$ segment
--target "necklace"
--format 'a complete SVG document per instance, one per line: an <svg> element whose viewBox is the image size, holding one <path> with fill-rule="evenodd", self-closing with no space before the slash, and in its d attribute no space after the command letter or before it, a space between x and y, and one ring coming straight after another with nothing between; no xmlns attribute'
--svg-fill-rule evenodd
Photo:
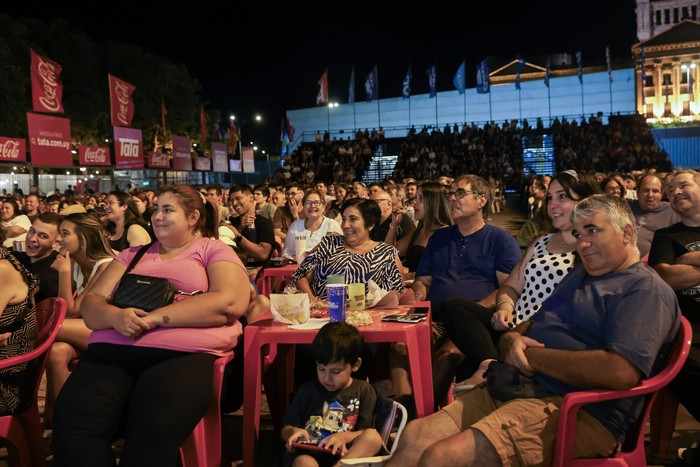
<svg viewBox="0 0 700 467"><path fill-rule="evenodd" d="M560 231L563 244L563 247L566 248L570 245L569 244L566 240L564 236L564 233Z"/></svg>

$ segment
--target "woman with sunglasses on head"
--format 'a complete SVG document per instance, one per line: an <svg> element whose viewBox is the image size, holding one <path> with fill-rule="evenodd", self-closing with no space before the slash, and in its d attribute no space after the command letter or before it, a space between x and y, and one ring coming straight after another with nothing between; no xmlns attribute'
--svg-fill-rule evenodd
<svg viewBox="0 0 700 467"><path fill-rule="evenodd" d="M300 238L304 238L306 242L305 252L311 251L320 242L322 238L330 233L342 235L342 231L339 224L336 221L325 216L325 207L326 203L325 198L319 190L315 189L311 189L306 191L302 200L304 216L304 218L296 220L289 227L285 241L282 256L290 259L295 257L295 239ZM296 258L297 263L301 263L304 258Z"/></svg>

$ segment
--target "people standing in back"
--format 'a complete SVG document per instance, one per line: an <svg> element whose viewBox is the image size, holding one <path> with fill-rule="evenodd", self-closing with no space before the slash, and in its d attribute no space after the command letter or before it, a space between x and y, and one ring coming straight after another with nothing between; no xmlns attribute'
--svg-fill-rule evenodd
<svg viewBox="0 0 700 467"><path fill-rule="evenodd" d="M206 198L214 207L217 212L218 218L220 222L228 218L230 214L229 210L224 204L222 196L223 194L222 186L217 183L211 183L206 186Z"/></svg>
<svg viewBox="0 0 700 467"><path fill-rule="evenodd" d="M106 220L106 228L109 233L109 244L114 251L118 252L131 247L147 244L151 242L151 238L147 230L146 225L130 195L125 192L113 191L107 196L105 209L106 213L103 219Z"/></svg>
<svg viewBox="0 0 700 467"><path fill-rule="evenodd" d="M25 205L24 213L30 220L32 222L37 218L40 213L39 210L39 195L30 193L25 199L24 207Z"/></svg>
<svg viewBox="0 0 700 467"><path fill-rule="evenodd" d="M268 201L270 194L270 190L264 185L259 185L254 188L253 193L254 197L256 214L265 217L271 221L272 221L277 208L278 207Z"/></svg>

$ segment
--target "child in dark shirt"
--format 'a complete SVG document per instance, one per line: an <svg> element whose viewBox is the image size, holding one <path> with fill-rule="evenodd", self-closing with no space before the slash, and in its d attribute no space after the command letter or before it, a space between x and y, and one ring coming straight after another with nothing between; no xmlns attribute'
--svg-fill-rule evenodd
<svg viewBox="0 0 700 467"><path fill-rule="evenodd" d="M320 329L311 346L316 363L317 379L307 382L301 386L284 418L284 426L281 435L287 449L284 465L340 465L340 458L356 458L376 455L382 447L381 435L372 427L373 417L377 397L372 386L365 381L353 379L351 373L358 370L362 362L360 357L363 343L362 335L356 328L344 322L331 322ZM310 442L326 450L322 451L299 449L291 445L296 442Z"/></svg>

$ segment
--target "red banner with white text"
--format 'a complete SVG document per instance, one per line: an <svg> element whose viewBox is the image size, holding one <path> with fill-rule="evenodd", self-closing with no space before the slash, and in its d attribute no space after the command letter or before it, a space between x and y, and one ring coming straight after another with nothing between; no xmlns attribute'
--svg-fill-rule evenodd
<svg viewBox="0 0 700 467"><path fill-rule="evenodd" d="M31 113L27 113L28 129L31 159L32 164L36 166L59 167L73 167L73 159L71 149L71 137L70 120L66 118L57 117Z"/></svg>
<svg viewBox="0 0 700 467"><path fill-rule="evenodd" d="M32 94L33 109L35 112L56 113L64 113L62 102L63 85L60 79L62 68L59 64L45 57L39 55L31 50L31 72Z"/></svg>
<svg viewBox="0 0 700 467"><path fill-rule="evenodd" d="M111 109L111 120L112 126L130 127L134 113L134 104L132 99L132 95L136 88L132 85L109 74L108 75Z"/></svg>
<svg viewBox="0 0 700 467"><path fill-rule="evenodd" d="M227 148L225 143L219 143L215 142L211 144L212 156L212 163L214 172L229 172L228 161Z"/></svg>
<svg viewBox="0 0 700 467"><path fill-rule="evenodd" d="M170 167L169 155L165 153L160 153L149 151L148 154L148 167L156 169L169 169Z"/></svg>
<svg viewBox="0 0 700 467"><path fill-rule="evenodd" d="M111 164L109 147L87 146L79 145L79 165L84 166L110 166Z"/></svg>
<svg viewBox="0 0 700 467"><path fill-rule="evenodd" d="M115 169L144 169L143 151L142 130L122 127L114 127Z"/></svg>
<svg viewBox="0 0 700 467"><path fill-rule="evenodd" d="M178 170L192 171L192 161L190 141L187 137L177 136L173 135L172 137L173 148L172 152L173 158L173 169Z"/></svg>
<svg viewBox="0 0 700 467"><path fill-rule="evenodd" d="M3 137L0 136L0 161L5 162L26 162L26 139Z"/></svg>

